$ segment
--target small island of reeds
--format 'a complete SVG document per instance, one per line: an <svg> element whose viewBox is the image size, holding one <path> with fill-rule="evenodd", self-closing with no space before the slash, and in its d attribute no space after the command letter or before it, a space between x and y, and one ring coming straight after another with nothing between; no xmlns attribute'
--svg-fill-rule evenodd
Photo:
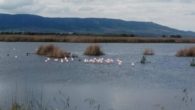
<svg viewBox="0 0 195 110"><path fill-rule="evenodd" d="M195 46L187 48L186 48L179 50L176 54L177 57L195 57Z"/></svg>
<svg viewBox="0 0 195 110"><path fill-rule="evenodd" d="M103 51L102 51L100 46L97 44L93 44L89 45L86 49L84 53L84 55L93 56L99 56L104 55Z"/></svg>
<svg viewBox="0 0 195 110"><path fill-rule="evenodd" d="M143 55L154 55L154 53L153 49L149 48L146 48L143 53Z"/></svg>
<svg viewBox="0 0 195 110"><path fill-rule="evenodd" d="M62 50L58 47L51 44L47 44L49 45L41 45L36 52L37 55L48 57L53 58L59 58L70 57L70 53Z"/></svg>

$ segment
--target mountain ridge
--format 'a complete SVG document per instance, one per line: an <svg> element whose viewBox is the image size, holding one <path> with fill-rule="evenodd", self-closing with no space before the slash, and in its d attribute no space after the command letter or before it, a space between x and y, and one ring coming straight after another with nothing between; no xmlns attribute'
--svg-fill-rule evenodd
<svg viewBox="0 0 195 110"><path fill-rule="evenodd" d="M13 15L9 14L0 14L0 32L43 32L47 33L51 32L58 33L69 33L69 32L73 33L84 34L133 34L143 36L152 36L173 35L179 35L189 37L195 37L195 32L189 31L185 31L179 30L165 26L152 22L132 21L128 21L119 19L101 18L76 18L74 17L70 18L50 17L46 17L34 15L26 14L17 14Z"/></svg>

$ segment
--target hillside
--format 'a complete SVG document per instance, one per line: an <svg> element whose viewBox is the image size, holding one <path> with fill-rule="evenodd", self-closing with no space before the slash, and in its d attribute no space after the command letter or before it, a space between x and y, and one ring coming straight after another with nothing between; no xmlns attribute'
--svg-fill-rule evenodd
<svg viewBox="0 0 195 110"><path fill-rule="evenodd" d="M195 36L194 32L183 31L164 26L151 22L145 22L127 21L116 19L95 18L51 18L32 15L22 14L13 15L5 14L0 14L0 32L43 32L48 33L46 32L62 33L66 33L70 32L84 34L133 34L145 36L152 36L173 35L180 35L189 37L190 36Z"/></svg>

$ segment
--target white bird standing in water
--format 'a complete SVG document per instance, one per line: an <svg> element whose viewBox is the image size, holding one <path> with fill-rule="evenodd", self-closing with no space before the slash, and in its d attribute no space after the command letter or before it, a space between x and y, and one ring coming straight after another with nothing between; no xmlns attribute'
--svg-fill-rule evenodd
<svg viewBox="0 0 195 110"><path fill-rule="evenodd" d="M59 61L62 63L65 61L62 59Z"/></svg>
<svg viewBox="0 0 195 110"><path fill-rule="evenodd" d="M64 60L67 62L69 62L69 60L67 59Z"/></svg>
<svg viewBox="0 0 195 110"><path fill-rule="evenodd" d="M59 60L57 58L53 60L56 62Z"/></svg>
<svg viewBox="0 0 195 110"><path fill-rule="evenodd" d="M48 62L50 59L51 58L47 58Z"/></svg>
<svg viewBox="0 0 195 110"><path fill-rule="evenodd" d="M135 66L135 63L133 62L132 61L131 66Z"/></svg>
<svg viewBox="0 0 195 110"><path fill-rule="evenodd" d="M122 65L122 60L118 59L116 60L118 63L118 65Z"/></svg>
<svg viewBox="0 0 195 110"><path fill-rule="evenodd" d="M84 59L84 63L88 63L88 59Z"/></svg>

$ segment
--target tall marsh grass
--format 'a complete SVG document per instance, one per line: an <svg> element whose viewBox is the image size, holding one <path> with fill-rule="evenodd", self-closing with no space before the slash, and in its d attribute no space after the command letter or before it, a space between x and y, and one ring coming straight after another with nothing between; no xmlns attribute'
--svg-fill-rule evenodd
<svg viewBox="0 0 195 110"><path fill-rule="evenodd" d="M25 110L25 108L21 105L17 103L13 103L11 106L11 110Z"/></svg>
<svg viewBox="0 0 195 110"><path fill-rule="evenodd" d="M70 57L70 53L68 52L66 52L62 50L58 47L51 44L47 45L44 45L40 46L36 52L36 54L41 55L39 56L44 56L52 58L59 58Z"/></svg>
<svg viewBox="0 0 195 110"><path fill-rule="evenodd" d="M88 46L85 51L84 54L90 56L99 56L104 55L104 54L101 49L101 47L97 44L92 44Z"/></svg>
<svg viewBox="0 0 195 110"><path fill-rule="evenodd" d="M154 55L154 53L153 49L147 48L146 48L143 53L143 55Z"/></svg>
<svg viewBox="0 0 195 110"><path fill-rule="evenodd" d="M188 48L186 48L182 49L177 52L176 55L176 56L181 57L195 57L195 46L192 47Z"/></svg>
<svg viewBox="0 0 195 110"><path fill-rule="evenodd" d="M132 37L114 36L98 36L88 35L90 36L84 35L62 35L64 36L56 35L0 35L0 41L9 42L68 42L81 43L79 42L86 43L100 43L102 42L107 43L111 42L120 43L195 43L195 39L193 38L158 38L150 37L152 38L138 37Z"/></svg>

